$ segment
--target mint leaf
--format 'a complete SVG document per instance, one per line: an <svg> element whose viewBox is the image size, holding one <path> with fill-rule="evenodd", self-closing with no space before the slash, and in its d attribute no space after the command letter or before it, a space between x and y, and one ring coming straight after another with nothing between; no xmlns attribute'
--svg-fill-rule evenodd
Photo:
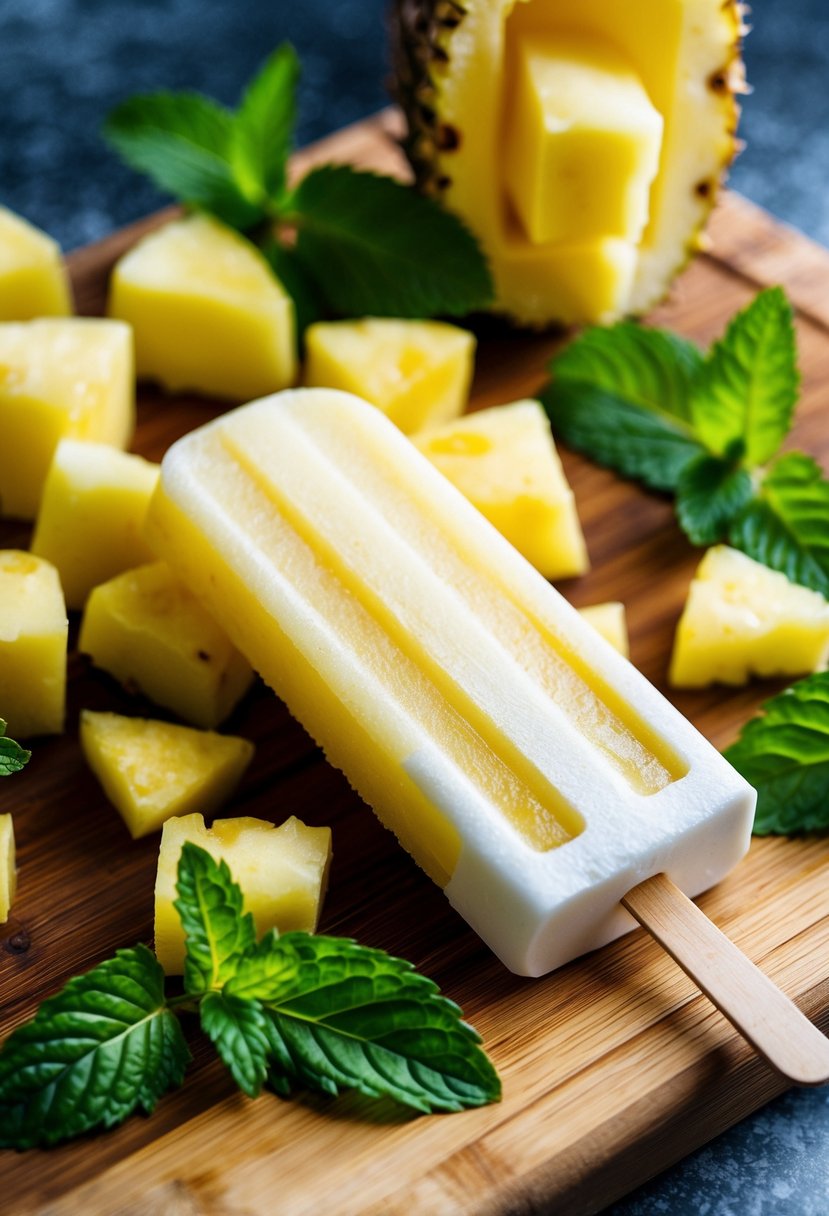
<svg viewBox="0 0 829 1216"><path fill-rule="evenodd" d="M409 963L345 939L294 932L265 940L241 965L227 986L226 993L258 1001L266 1017L271 1061L270 1078L281 1093L294 1082L334 1094L343 1086L373 1097L388 1096L420 1111L452 1111L484 1104L500 1097L500 1082L473 1029L461 1020L459 1007L440 995L434 983L415 972Z"/></svg>
<svg viewBox="0 0 829 1216"><path fill-rule="evenodd" d="M260 72L248 86L234 120L231 147L231 158L235 177L245 197L252 203L271 213L275 212L285 190L286 171L296 119L296 92L300 71L298 58L292 46L283 43L269 58Z"/></svg>
<svg viewBox="0 0 829 1216"><path fill-rule="evenodd" d="M265 1015L257 1002L222 992L206 993L200 1004L201 1025L213 1042L237 1085L250 1097L258 1097L267 1074L268 1039Z"/></svg>
<svg viewBox="0 0 829 1216"><path fill-rule="evenodd" d="M57 1143L92 1129L116 1126L139 1106L149 1114L162 1094L181 1082L190 1057L178 1021L165 1005L163 971L151 952L142 945L119 951L115 958L70 981L60 993L44 1001L34 1018L13 1032L0 1053L0 1147L21 1149Z"/></svg>
<svg viewBox="0 0 829 1216"><path fill-rule="evenodd" d="M782 288L776 287L759 293L749 305L732 319L723 338L713 346L695 388L693 400L693 420L698 436L715 454L722 455L733 441L742 440L745 445L745 463L752 468L765 463L774 456L790 428L799 385L792 308Z"/></svg>
<svg viewBox="0 0 829 1216"><path fill-rule="evenodd" d="M7 722L0 717L0 776L6 776L21 770L30 759L31 753L13 740L6 737Z"/></svg>
<svg viewBox="0 0 829 1216"><path fill-rule="evenodd" d="M243 954L255 944L255 930L251 913L243 914L243 899L241 890L232 878L226 862L217 863L206 851L190 842L184 842L178 865L177 882L178 897L174 905L179 914L186 937L184 984L187 993L197 994L221 987L234 973Z"/></svg>
<svg viewBox="0 0 829 1216"><path fill-rule="evenodd" d="M326 316L325 306L316 287L298 259L293 250L274 240L268 240L263 246L262 251L279 281L293 300L296 324L297 341L301 351L303 336L307 327Z"/></svg>
<svg viewBox="0 0 829 1216"><path fill-rule="evenodd" d="M197 93L158 93L133 97L115 108L109 116L104 128L105 137L132 167L147 174L157 185L186 204L207 210L231 226L245 230L264 217L263 209L247 199L235 179L231 163L232 117L225 109Z"/></svg>
<svg viewBox="0 0 829 1216"><path fill-rule="evenodd" d="M829 831L829 672L821 672L805 678L763 706L763 715L751 720L744 728L739 739L724 752L726 758L759 791L754 827L755 834L789 834Z"/></svg>
<svg viewBox="0 0 829 1216"><path fill-rule="evenodd" d="M728 543L769 567L782 572L792 581L818 591L829 599L829 483L813 458L800 453L790 453L781 457L771 468L755 497L730 525Z"/></svg>
<svg viewBox="0 0 829 1216"><path fill-rule="evenodd" d="M677 487L676 512L681 526L693 544L703 546L716 543L725 535L731 522L745 507L753 496L753 486L750 475L743 469L735 467L734 461L703 454L692 460L681 472Z"/></svg>
<svg viewBox="0 0 829 1216"><path fill-rule="evenodd" d="M457 217L393 179L339 165L326 165L309 172L286 202L286 219L297 227L295 254L327 305L335 313L352 316L368 315L413 318L442 314L462 315L491 304L494 289L487 263L475 238Z"/></svg>

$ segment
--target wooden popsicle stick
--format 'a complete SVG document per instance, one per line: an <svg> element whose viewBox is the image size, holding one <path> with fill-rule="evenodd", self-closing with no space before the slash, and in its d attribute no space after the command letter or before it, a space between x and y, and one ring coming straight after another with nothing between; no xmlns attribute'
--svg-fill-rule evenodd
<svg viewBox="0 0 829 1216"><path fill-rule="evenodd" d="M818 1085L829 1082L829 1041L800 1010L663 872L632 888L620 902L655 939L767 1062L786 1079L797 1085Z"/></svg>

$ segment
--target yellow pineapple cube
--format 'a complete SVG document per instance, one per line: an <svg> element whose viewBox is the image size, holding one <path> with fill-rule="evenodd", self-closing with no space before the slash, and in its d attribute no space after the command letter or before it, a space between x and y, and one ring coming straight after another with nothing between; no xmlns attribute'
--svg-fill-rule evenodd
<svg viewBox="0 0 829 1216"><path fill-rule="evenodd" d="M129 327L119 322L86 318L67 318L0 324L0 511L3 515L34 519L53 452L62 437L103 442L123 449L131 439L134 423L134 389L132 339Z"/></svg>
<svg viewBox="0 0 829 1216"><path fill-rule="evenodd" d="M81 609L93 588L125 570L151 562L154 555L142 536L143 521L159 474L159 466L112 446L65 439L58 444L45 483L30 550L50 561L58 569L68 608Z"/></svg>
<svg viewBox="0 0 829 1216"><path fill-rule="evenodd" d="M296 377L294 304L260 253L247 239L209 216L197 214L169 223L144 238L118 262L112 274L108 314L130 323L134 330L138 376L154 379L173 392L190 388L213 396L244 400L272 393L293 383Z"/></svg>
<svg viewBox="0 0 829 1216"><path fill-rule="evenodd" d="M625 658L629 658L629 643L624 606L621 602L609 601L601 604L584 607L579 610L581 616L586 620Z"/></svg>
<svg viewBox="0 0 829 1216"><path fill-rule="evenodd" d="M14 828L11 814L0 814L0 925L8 920L11 907L16 894L17 879Z"/></svg>
<svg viewBox="0 0 829 1216"><path fill-rule="evenodd" d="M306 333L306 385L342 389L365 399L382 410L404 433L410 434L422 428L446 422L460 415L466 406L473 369L475 342L473 335L447 323L374 318L351 321L323 322L310 326Z"/></svg>
<svg viewBox="0 0 829 1216"><path fill-rule="evenodd" d="M473 413L447 425L423 431L412 438L417 447L546 578L562 578L580 574L588 568L588 556L571 489L566 482L547 418L537 401L525 400Z"/></svg>
<svg viewBox="0 0 829 1216"><path fill-rule="evenodd" d="M197 809L203 815L213 815L236 788L253 755L254 745L243 738L226 736L160 721L126 717L113 713L82 710L80 722L80 741L87 762L101 784L108 798L118 811L134 839L159 829L168 818L190 814Z"/></svg>
<svg viewBox="0 0 829 1216"><path fill-rule="evenodd" d="M746 683L752 676L795 676L824 668L829 656L829 604L819 593L790 582L785 576L724 545L709 549L696 571L676 634L668 679L675 687L700 688L716 682L735 686Z"/></svg>
<svg viewBox="0 0 829 1216"><path fill-rule="evenodd" d="M45 233L4 207L0 206L0 321L23 321L46 316L66 316L72 312L68 278L58 244Z"/></svg>
<svg viewBox="0 0 829 1216"><path fill-rule="evenodd" d="M18 738L62 732L64 726L68 621L58 573L51 564L26 552L7 550L0 552L0 705L9 736Z"/></svg>
<svg viewBox="0 0 829 1216"><path fill-rule="evenodd" d="M184 965L184 934L175 908L177 869L183 843L190 841L206 850L217 861L224 860L243 894L245 911L253 914L258 937L275 926L281 933L293 930L315 931L325 893L331 854L331 829L309 827L293 816L277 827L267 821L245 817L215 821L208 830L200 813L167 820L163 826L155 891L155 951L166 974L182 974Z"/></svg>
<svg viewBox="0 0 829 1216"><path fill-rule="evenodd" d="M205 609L177 579L164 563L151 563L123 573L95 588L88 598L80 630L79 649L90 656L94 665L108 672L130 690L140 693L198 727L213 728L227 717L253 681L253 671Z"/></svg>

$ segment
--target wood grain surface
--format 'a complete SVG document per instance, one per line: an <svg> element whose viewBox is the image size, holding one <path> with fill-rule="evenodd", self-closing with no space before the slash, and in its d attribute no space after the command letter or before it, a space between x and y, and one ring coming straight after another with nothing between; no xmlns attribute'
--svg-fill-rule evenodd
<svg viewBox="0 0 829 1216"><path fill-rule="evenodd" d="M479 1030L505 1081L501 1104L459 1115L418 1117L352 1096L244 1099L192 1025L187 1028L196 1055L183 1089L164 1098L152 1118L135 1117L119 1129L46 1152L2 1153L2 1212L88 1216L247 1216L254 1213L326 1214L593 1213L780 1093L784 1084L642 930L541 980L518 979L504 970L320 755L273 695L260 685L226 726L254 740L258 750L232 811L280 821L290 814L333 827L335 859L322 928L404 956L436 980ZM21 880L13 919L0 933L0 1032L10 1031L66 979L125 945L150 940L157 837L133 843L83 763L76 738L80 707L154 713L71 653L68 733L36 744L28 771L2 785L2 810L14 812ZM783 282L797 306L804 393L792 442L829 462L829 255L737 197L725 196L711 225L711 250L696 260L652 319L707 344L761 284ZM586 533L593 570L561 588L577 606L618 598L627 605L633 660L663 691L673 631L699 555L677 531L670 505L565 451L563 457ZM825 1030L829 1029L829 893L826 841L759 839L734 874L699 901L703 909ZM537 392L558 337L518 334L490 321L482 327L473 406L500 403ZM768 683L669 695L717 747L729 743L757 706L780 686ZM223 408L191 397L167 397L142 386L135 450L157 460L175 438ZM298 165L329 158L397 170L396 116L384 115L332 137L299 158ZM70 257L79 309L101 312L111 262L161 217L154 217ZM27 545L29 528L7 522L0 525L1 546Z"/></svg>

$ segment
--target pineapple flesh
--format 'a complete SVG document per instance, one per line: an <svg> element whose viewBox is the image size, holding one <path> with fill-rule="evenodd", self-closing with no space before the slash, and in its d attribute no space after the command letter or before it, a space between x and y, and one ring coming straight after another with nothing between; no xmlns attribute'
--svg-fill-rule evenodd
<svg viewBox="0 0 829 1216"><path fill-rule="evenodd" d="M496 284L496 309L525 324L609 322L623 315L642 313L659 300L696 246L724 170L736 151L737 93L744 90L740 53L741 9L733 0L397 0L393 22L396 92L409 120L406 149L422 189L439 195L476 233L489 257Z"/></svg>
<svg viewBox="0 0 829 1216"><path fill-rule="evenodd" d="M15 848L15 841L12 817L10 813L0 814L0 924L6 923L9 918L10 910L16 894L17 878Z"/></svg>
<svg viewBox="0 0 829 1216"><path fill-rule="evenodd" d="M0 712L7 721L8 735L19 738L59 733L63 730L65 715L68 621L58 573L50 563L23 551L4 550L0 552Z"/></svg>
<svg viewBox="0 0 829 1216"><path fill-rule="evenodd" d="M580 615L611 645L625 658L629 658L629 642L624 604L617 601L609 601L604 603L579 608Z"/></svg>
<svg viewBox="0 0 829 1216"><path fill-rule="evenodd" d="M5 207L0 206L0 321L23 321L46 316L65 316L71 313L71 298L68 278L59 246L51 237Z"/></svg>

